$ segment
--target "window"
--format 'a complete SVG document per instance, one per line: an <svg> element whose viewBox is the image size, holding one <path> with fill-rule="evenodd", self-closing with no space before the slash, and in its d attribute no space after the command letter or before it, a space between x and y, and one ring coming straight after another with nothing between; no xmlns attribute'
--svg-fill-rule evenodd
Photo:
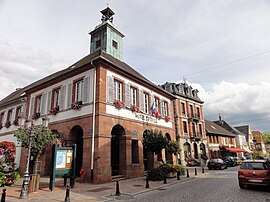
<svg viewBox="0 0 270 202"><path fill-rule="evenodd" d="M41 95L37 96L36 95L35 102L35 111L36 113L40 113L41 111Z"/></svg>
<svg viewBox="0 0 270 202"><path fill-rule="evenodd" d="M202 126L203 125L199 124L199 134L202 135Z"/></svg>
<svg viewBox="0 0 270 202"><path fill-rule="evenodd" d="M192 123L192 128L193 136L196 136L196 128L195 123Z"/></svg>
<svg viewBox="0 0 270 202"><path fill-rule="evenodd" d="M181 103L181 107L182 115L186 115L185 104L186 103Z"/></svg>
<svg viewBox="0 0 270 202"><path fill-rule="evenodd" d="M191 105L189 105L190 111L191 112L189 112L191 117L194 117L193 106Z"/></svg>
<svg viewBox="0 0 270 202"><path fill-rule="evenodd" d="M5 127L8 128L9 128L11 124L11 120L13 109L9 109L11 110L8 110L7 119L6 120Z"/></svg>
<svg viewBox="0 0 270 202"><path fill-rule="evenodd" d="M114 80L114 85L115 99L116 100L122 101L122 98L123 86L122 82L118 81L119 80Z"/></svg>
<svg viewBox="0 0 270 202"><path fill-rule="evenodd" d="M183 121L183 127L184 133L188 133L187 122L185 121Z"/></svg>
<svg viewBox="0 0 270 202"><path fill-rule="evenodd" d="M81 80L76 81L74 85L74 93L75 97L74 101L77 102L82 102L83 93L82 95L83 87L83 79L79 79Z"/></svg>
<svg viewBox="0 0 270 202"><path fill-rule="evenodd" d="M60 88L55 89L53 90L52 99L52 107L53 109L59 106L59 102Z"/></svg>
<svg viewBox="0 0 270 202"><path fill-rule="evenodd" d="M139 163L139 155L138 144L138 140L132 140L132 163Z"/></svg>
<svg viewBox="0 0 270 202"><path fill-rule="evenodd" d="M166 117L168 117L169 113L168 112L168 103L164 101L162 104L163 113L165 114L162 114Z"/></svg>
<svg viewBox="0 0 270 202"><path fill-rule="evenodd" d="M96 49L100 47L101 47L101 39L100 39L96 41Z"/></svg>
<svg viewBox="0 0 270 202"><path fill-rule="evenodd" d="M196 107L196 115L199 119L200 117L200 108L198 107Z"/></svg>
<svg viewBox="0 0 270 202"><path fill-rule="evenodd" d="M118 49L118 43L114 40L112 40L112 46L116 49Z"/></svg>
<svg viewBox="0 0 270 202"><path fill-rule="evenodd" d="M159 98L155 97L154 98L154 108L157 112L161 111L159 109Z"/></svg>
<svg viewBox="0 0 270 202"><path fill-rule="evenodd" d="M133 87L129 88L131 89L131 105L137 106L137 89Z"/></svg>
<svg viewBox="0 0 270 202"><path fill-rule="evenodd" d="M144 92L143 95L144 101L144 105L145 113L147 113L148 115L149 111L149 95L148 94Z"/></svg>

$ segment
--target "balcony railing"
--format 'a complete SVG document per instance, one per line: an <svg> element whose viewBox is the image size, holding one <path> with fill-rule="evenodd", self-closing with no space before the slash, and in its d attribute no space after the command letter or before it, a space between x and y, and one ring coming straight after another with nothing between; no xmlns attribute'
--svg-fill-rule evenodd
<svg viewBox="0 0 270 202"><path fill-rule="evenodd" d="M194 120L195 121L199 121L201 118L199 114L194 113L190 113L189 112L188 117L190 121Z"/></svg>

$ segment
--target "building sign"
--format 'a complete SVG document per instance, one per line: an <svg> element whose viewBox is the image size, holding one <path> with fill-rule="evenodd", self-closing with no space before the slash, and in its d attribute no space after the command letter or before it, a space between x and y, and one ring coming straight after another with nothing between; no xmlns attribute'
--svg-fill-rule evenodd
<svg viewBox="0 0 270 202"><path fill-rule="evenodd" d="M153 123L157 123L157 118L152 116L142 114L136 113L135 112L135 117L143 121Z"/></svg>
<svg viewBox="0 0 270 202"><path fill-rule="evenodd" d="M52 166L51 171L49 189L52 191L54 189L55 185L55 176L58 175L69 175L73 177L74 179L75 175L75 171L76 153L76 145L71 146L67 147L58 147L55 145L53 145L52 148Z"/></svg>

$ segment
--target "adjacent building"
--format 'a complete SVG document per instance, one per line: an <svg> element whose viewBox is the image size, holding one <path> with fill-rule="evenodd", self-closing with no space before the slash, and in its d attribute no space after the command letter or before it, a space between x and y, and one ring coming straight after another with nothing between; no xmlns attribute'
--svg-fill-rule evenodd
<svg viewBox="0 0 270 202"><path fill-rule="evenodd" d="M186 164L186 160L191 158L199 161L203 154L205 158L208 154L207 148L206 150L207 140L205 130L205 125L203 113L203 101L199 98L197 89L194 89L185 82L176 84L167 82L161 86L162 88L176 96L176 98L174 101L174 115L175 123L176 137L180 145L181 153L180 151L179 161L184 164Z"/></svg>

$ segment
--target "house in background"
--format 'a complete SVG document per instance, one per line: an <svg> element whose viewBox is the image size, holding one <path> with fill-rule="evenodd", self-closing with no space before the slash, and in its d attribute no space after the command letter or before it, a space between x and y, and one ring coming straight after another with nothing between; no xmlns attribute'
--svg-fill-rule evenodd
<svg viewBox="0 0 270 202"><path fill-rule="evenodd" d="M250 156L252 152L253 138L250 128L250 126L248 125L244 125L242 126L234 126L234 128L243 133L244 135L245 133L246 141L247 144L244 143L244 145L243 149L245 149L248 153Z"/></svg>
<svg viewBox="0 0 270 202"><path fill-rule="evenodd" d="M251 131L253 138L254 150L252 151L260 151L264 154L266 154L266 149L265 144L262 137L262 132L261 132L257 130L253 130Z"/></svg>
<svg viewBox="0 0 270 202"><path fill-rule="evenodd" d="M179 159L181 163L186 164L185 159L193 158L199 161L202 156L208 156L208 152L206 148L207 140L205 130L205 125L203 111L203 101L199 98L197 89L194 89L185 82L177 84L175 83L166 82L165 84L161 85L162 88L176 96L177 99L174 100L174 113L176 136L178 141L180 145L181 152L180 153Z"/></svg>
<svg viewBox="0 0 270 202"><path fill-rule="evenodd" d="M205 120L205 125L207 140L208 142L209 158L219 158L228 156L232 156L235 150L236 146L236 141L237 135L234 134L215 123L209 120Z"/></svg>
<svg viewBox="0 0 270 202"><path fill-rule="evenodd" d="M219 114L219 120L213 122L215 123L221 127L236 135L235 142L236 140L236 147L234 148L226 148L232 151L231 152L235 153L234 154L234 156L241 157L245 157L243 156L248 155L249 148L246 139L246 135L235 128L226 122L227 121L222 120L221 116Z"/></svg>

